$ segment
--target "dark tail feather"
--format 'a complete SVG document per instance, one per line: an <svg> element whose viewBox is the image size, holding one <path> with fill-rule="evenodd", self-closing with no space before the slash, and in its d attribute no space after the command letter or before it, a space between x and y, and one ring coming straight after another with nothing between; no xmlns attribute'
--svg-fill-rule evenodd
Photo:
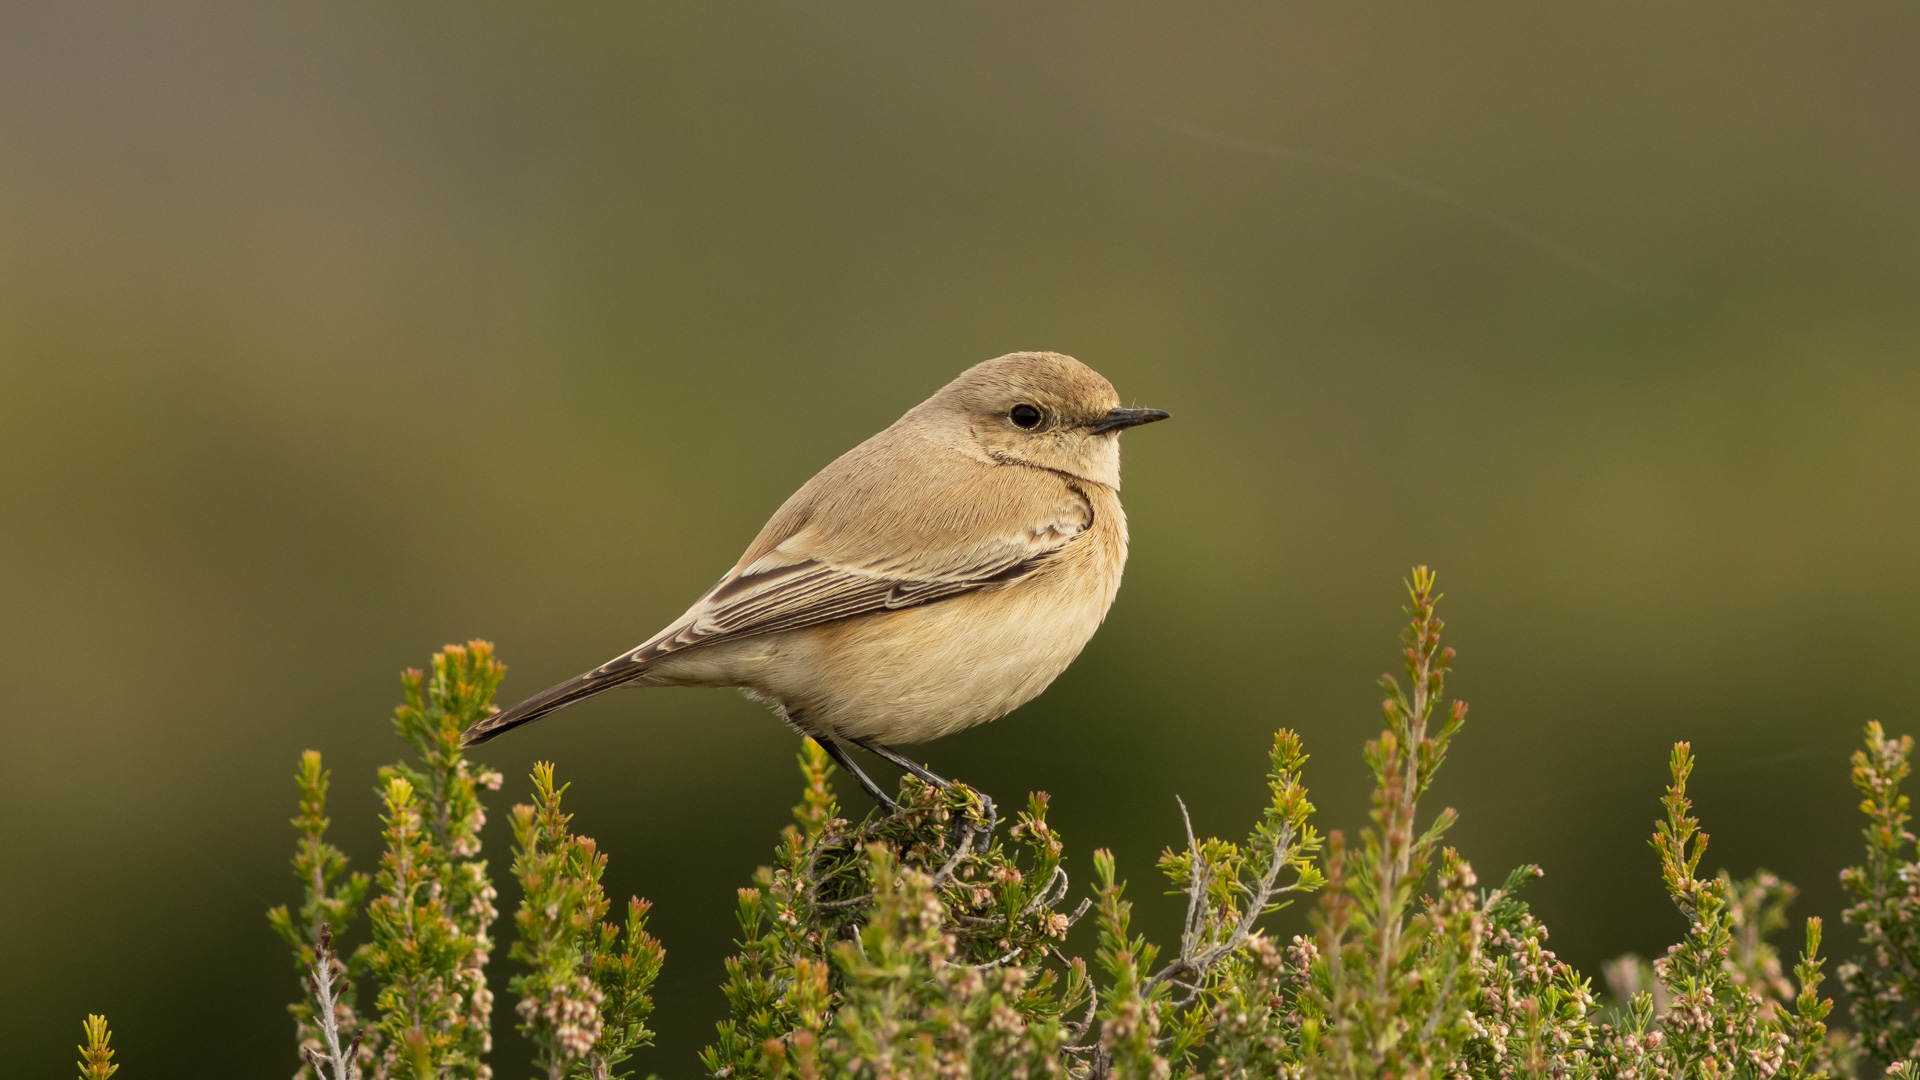
<svg viewBox="0 0 1920 1080"><path fill-rule="evenodd" d="M470 747L486 742L512 729L531 722L576 702L613 688L640 676L646 669L646 664L623 657L554 686L476 723L463 734L462 746Z"/></svg>

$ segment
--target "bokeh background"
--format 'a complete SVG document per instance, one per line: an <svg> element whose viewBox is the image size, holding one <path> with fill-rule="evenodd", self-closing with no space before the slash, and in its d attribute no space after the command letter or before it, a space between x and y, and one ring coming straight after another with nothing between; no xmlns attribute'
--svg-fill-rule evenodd
<svg viewBox="0 0 1920 1080"><path fill-rule="evenodd" d="M1134 559L1113 616L1075 668L1015 716L926 748L929 760L1001 797L1048 789L1083 883L1094 846L1115 848L1150 932L1167 938L1177 913L1150 870L1186 798L1202 830L1241 833L1260 805L1264 746L1278 724L1304 731L1323 827L1361 824L1378 674L1394 664L1403 574L1416 561L1439 567L1470 720L1433 798L1463 812L1456 841L1487 878L1529 859L1547 868L1532 897L1561 952L1592 973L1611 954L1660 951L1679 931L1646 843L1670 741L1693 739L1712 867L1775 869L1806 888L1795 914L1839 915L1836 875L1858 848L1845 756L1867 718L1915 729L1920 475L1920 14L1908 5L909 5L115 4L11 0L0 8L0 1031L10 1074L65 1071L83 1013L109 1013L130 1076L279 1076L291 1071L291 968L260 912L297 896L287 869L297 753L327 752L338 839L368 868L377 854L373 769L399 752L387 722L400 671L448 640L495 639L517 698L640 641L718 576L791 488L970 364L1015 348L1067 350L1176 419L1125 438ZM753 704L721 691L606 696L484 749L509 774L487 834L504 878L506 813L534 759L557 760L580 826L611 851L610 892L651 896L669 953L649 1070L688 1077L717 1017L735 890L768 855L795 794L794 739ZM503 1077L519 1072L509 1000L498 1011Z"/></svg>

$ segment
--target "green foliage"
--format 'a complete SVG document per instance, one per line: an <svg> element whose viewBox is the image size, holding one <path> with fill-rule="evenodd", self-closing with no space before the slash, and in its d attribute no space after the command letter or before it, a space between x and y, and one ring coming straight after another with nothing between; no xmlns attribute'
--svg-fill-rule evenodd
<svg viewBox="0 0 1920 1080"><path fill-rule="evenodd" d="M1061 907L1068 892L1060 836L1046 823L1046 796L1035 795L1002 842L984 835L980 801L961 785L942 792L908 777L902 781L901 814L853 826L836 816L826 755L809 742L800 759L806 789L772 867L740 894L741 953L727 963L730 1013L702 1061L718 1077L903 1076L1165 1076L1203 1054L1227 1071L1272 1055L1253 1010L1270 1026L1281 955L1256 929L1257 920L1282 906L1285 895L1317 888L1322 878L1312 859L1321 841L1306 821L1313 809L1298 775L1307 758L1293 733L1280 732L1271 751L1270 805L1244 845L1189 836L1185 851L1163 855L1161 867L1190 904L1180 950L1157 969L1158 950L1129 933L1130 908L1108 852L1094 854L1100 946L1093 961L1107 985L1096 990L1086 961L1060 951L1068 930L1091 906ZM1223 1024L1232 1030L1226 1054L1204 1043Z"/></svg>
<svg viewBox="0 0 1920 1080"><path fill-rule="evenodd" d="M467 1024L468 1004L461 992L478 945L449 913L445 892L433 872L446 866L424 828L421 804L410 781L395 775L387 779L383 799L386 849L376 879L381 891L368 907L373 938L365 953L365 967L381 987L375 1000L383 1049L382 1072L403 1080L451 1075L475 1076L481 1068L481 1058L470 1049L484 1035Z"/></svg>
<svg viewBox="0 0 1920 1080"><path fill-rule="evenodd" d="M113 1052L109 1045L111 1037L106 1018L101 1015L89 1015L83 1025L86 1041L78 1048L80 1053L79 1072L80 1080L108 1080L117 1070L119 1066L111 1063Z"/></svg>
<svg viewBox="0 0 1920 1080"><path fill-rule="evenodd" d="M1365 756L1375 778L1370 827L1362 833L1360 847L1351 851L1336 833L1329 860L1329 885L1316 919L1315 952L1300 1008L1310 1032L1304 1050L1318 1072L1349 1077L1428 1075L1458 1054L1473 1029L1467 1018L1478 991L1483 916L1471 891L1477 880L1470 866L1438 843L1457 815L1444 809L1420 831L1417 806L1465 719L1466 704L1454 701L1437 731L1428 732L1455 651L1440 645L1442 622L1435 615L1434 575L1420 566L1409 583L1409 624L1402 636L1410 694L1391 675L1383 676L1385 730L1366 746ZM1441 860L1438 894L1419 904L1420 892L1437 855Z"/></svg>
<svg viewBox="0 0 1920 1080"><path fill-rule="evenodd" d="M1699 829L1684 788L1693 766L1689 745L1681 742L1674 747L1670 763L1672 782L1662 802L1667 817L1658 823L1652 843L1661 858L1662 876L1671 898L1690 923L1688 934L1654 967L1670 996L1663 1022L1665 1036L1655 1056L1669 1075L1689 1076L1770 1075L1781 1067L1788 1037L1769 1019L1762 994L1741 984L1733 957L1731 887L1726 875L1703 880L1696 872L1709 838Z"/></svg>
<svg viewBox="0 0 1920 1080"><path fill-rule="evenodd" d="M361 1025L354 1008L354 987L347 968L331 947L331 927L350 926L363 905L371 880L365 873L347 872L348 856L324 839L329 823L325 810L330 775L317 751L305 751L295 777L300 794L299 814L291 820L299 837L292 868L304 887L304 900L296 918L284 904L267 912L271 926L292 949L296 968L302 974L303 998L288 1007L295 1018L298 1044L303 1064L296 1077L306 1080L317 1075L311 1059L327 1049L322 1017L330 1014L336 1030L357 1032ZM340 990L328 1009L321 1003L318 978L321 973Z"/></svg>
<svg viewBox="0 0 1920 1080"><path fill-rule="evenodd" d="M601 995L602 1034L589 1058L589 1075L598 1080L629 1075L629 1072L614 1072L612 1067L626 1061L636 1049L651 1046L654 1033L644 1025L654 1008L650 991L664 963L665 948L645 929L651 902L639 897L630 897L625 924L601 923L596 939L587 950L587 976Z"/></svg>
<svg viewBox="0 0 1920 1080"><path fill-rule="evenodd" d="M1888 739L1878 722L1866 727L1866 748L1852 756L1852 780L1862 796L1861 811L1867 816L1865 865L1844 870L1841 881L1855 902L1842 917L1856 927L1870 956L1842 966L1838 975L1852 999L1852 1015L1867 1053L1886 1066L1920 1054L1920 920L1920 867L1913 859L1915 836L1909 829L1909 800L1900 787L1909 774L1913 738Z"/></svg>
<svg viewBox="0 0 1920 1080"><path fill-rule="evenodd" d="M799 761L806 788L771 866L757 872L755 887L739 891L740 953L727 961L724 991L731 1014L701 1058L711 1074L732 1077L833 1076L958 1069L975 1076L1010 1076L1047 1068L1068 1040L1083 1035L1088 1024L1068 1025L1066 1015L1089 995L1085 963L1045 966L1087 905L1068 913L1059 907L1068 891L1060 838L1046 822L1047 797L1036 794L1008 831L1009 843L983 838L987 822L981 798L962 784L942 791L909 777L902 780L899 814L854 825L841 818L827 783L831 763L818 745L807 742Z"/></svg>
<svg viewBox="0 0 1920 1080"><path fill-rule="evenodd" d="M356 953L349 975L366 974L376 982L376 1019L370 1030L352 1032L360 1048L358 1066L384 1078L487 1077L492 997L486 978L496 894L479 853L484 814L478 792L500 787L499 773L472 767L460 749L460 732L490 711L491 698L504 672L488 643L476 641L464 646L451 645L433 656L430 675L414 669L402 674L405 699L394 715L395 730L417 754L417 763L400 763L380 769L384 851L375 880L379 893L367 906L372 939Z"/></svg>
<svg viewBox="0 0 1920 1080"><path fill-rule="evenodd" d="M1787 1038L1787 1050L1780 1074L1781 1080L1807 1080L1824 1075L1843 1075L1851 1073L1851 1047L1844 1043L1837 1045L1830 1038L1825 1019L1832 1009L1832 1001L1818 997L1819 987L1824 978L1821 972L1824 962L1818 955L1823 925L1819 917L1807 919L1804 949L1795 971L1798 986L1792 1015L1783 1019L1782 1026Z"/></svg>
<svg viewBox="0 0 1920 1080"><path fill-rule="evenodd" d="M1288 1059L1298 1040L1274 1029L1285 1022L1275 1009L1282 1000L1275 980L1285 960L1257 928L1259 919L1288 905L1287 895L1317 891L1326 881L1314 861L1323 841L1307 821L1314 810L1300 774L1308 758L1296 733L1278 731L1269 754L1269 806L1243 846L1215 838L1196 839L1182 804L1187 843L1184 852L1165 851L1159 867L1188 903L1178 954L1160 970L1147 974L1159 951L1126 935L1127 913L1110 855L1096 854L1102 934L1099 962L1114 983L1103 1013L1102 1048L1113 1055L1115 1075L1159 1075L1210 1057L1212 1070L1224 1075L1255 1075ZM1150 1057L1142 1040L1144 1031L1165 1024L1167 1036Z"/></svg>
<svg viewBox="0 0 1920 1080"><path fill-rule="evenodd" d="M978 792L902 778L898 813L845 820L828 785L833 765L817 744L802 743L802 797L769 865L737 897L739 952L725 962L725 1018L700 1060L714 1078L976 1078L1394 1080L1811 1080L1854 1075L1864 1053L1893 1077L1920 1078L1920 867L1903 792L1912 745L1872 724L1853 768L1868 819L1866 861L1842 875L1868 955L1840 967L1859 1035L1829 1031L1820 919L1809 919L1791 979L1770 936L1786 929L1794 887L1763 871L1743 879L1701 871L1708 841L1686 792L1695 759L1680 742L1652 841L1665 887L1685 924L1680 940L1652 963L1626 956L1606 968L1616 1000L1602 1008L1586 979L1547 948L1547 932L1518 894L1541 870L1522 865L1491 891L1444 838L1457 815L1420 806L1467 716L1464 702L1442 703L1454 650L1442 646L1435 577L1423 566L1412 572L1402 653L1406 679L1384 676L1383 730L1364 747L1374 786L1368 824L1354 836L1314 831L1300 739L1283 728L1269 750L1269 803L1244 842L1197 836L1184 812L1185 844L1158 864L1187 909L1178 944L1164 950L1133 931L1131 903L1111 853L1094 851L1092 894L1073 904L1061 840L1039 793L1003 832ZM418 760L380 770L385 849L372 882L325 840L328 776L315 752L301 758L295 859L304 903L268 913L303 974L304 998L294 1006L306 1077L487 1077L488 961L494 894L480 855L481 792L500 778L465 761L458 734L487 713L503 670L483 641L435 654L431 675L409 671L395 726ZM647 903L635 897L623 926L606 921L605 854L573 830L550 764L535 766L532 803L513 808L514 872L523 893L510 955L527 969L511 978L521 1028L536 1046L535 1072L554 1080L608 1080L653 1034L645 1025L664 950L645 930ZM1261 922L1298 895L1320 891L1312 933L1277 943ZM342 965L331 932L367 912L371 940ZM92 1018L82 1076L108 1074L105 1023ZM1097 931L1090 957L1067 952L1068 931L1090 911ZM372 979L376 1020L356 1019L353 980Z"/></svg>
<svg viewBox="0 0 1920 1080"><path fill-rule="evenodd" d="M483 1059L491 1047L492 994L486 978L497 895L480 855L480 831L486 820L478 790L498 790L503 779L497 771L474 768L464 755L460 734L492 711L491 700L505 672L487 641L472 641L465 646L449 645L432 657L429 673L411 669L403 674L405 702L394 711L394 729L417 755L418 765L401 762L380 770L387 848L378 880L383 892L370 909L374 934L365 963L381 982L379 1031L386 1036L383 1063L391 1076L483 1077L489 1073Z"/></svg>
<svg viewBox="0 0 1920 1080"><path fill-rule="evenodd" d="M555 787L553 765L543 762L534 767L535 803L513 807L514 872L524 894L515 918L518 935L509 955L532 968L509 982L519 1000L520 1028L536 1046L535 1066L553 1080L571 1076L598 1079L628 1075L612 1071L637 1048L651 1044L653 1033L643 1025L653 1006L647 993L664 961L664 949L644 928L648 904L636 896L631 902L625 930L601 921L610 905L599 882L608 860L591 839L572 835L560 802L567 785Z"/></svg>
<svg viewBox="0 0 1920 1080"><path fill-rule="evenodd" d="M1513 870L1501 887L1480 896L1481 930L1478 980L1482 994L1466 1020L1471 1030L1460 1052L1461 1073L1478 1077L1586 1075L1593 1070L1591 1014L1595 1000L1588 981L1546 947L1547 931L1518 897L1519 889L1542 874L1538 866L1524 865Z"/></svg>
<svg viewBox="0 0 1920 1080"><path fill-rule="evenodd" d="M416 757L379 770L384 849L376 877L348 873L346 855L325 841L328 776L316 752L305 753L295 778L301 794L294 868L305 890L298 915L281 906L268 913L271 924L290 946L303 977L303 1000L291 1007L298 1024L301 1078L489 1077L491 994L486 977L496 894L480 852L485 813L479 793L501 786L499 773L470 764L459 745L461 732L487 714L504 671L488 643L477 641L436 652L428 672L403 672L404 701L394 714L395 729ZM537 806L515 807L516 871L526 897L516 920L521 933L510 952L534 969L511 983L523 996L519 1012L541 1055L537 1066L550 1076L616 1077L615 1067L653 1037L643 1023L653 1008L649 992L665 953L645 929L647 904L634 898L623 927L599 921L609 907L598 882L606 861L590 840L571 834L549 766L543 764L534 775ZM333 947L333 928L350 926L364 906L371 938L344 964ZM364 1023L353 1010L356 977L373 981L375 1019Z"/></svg>

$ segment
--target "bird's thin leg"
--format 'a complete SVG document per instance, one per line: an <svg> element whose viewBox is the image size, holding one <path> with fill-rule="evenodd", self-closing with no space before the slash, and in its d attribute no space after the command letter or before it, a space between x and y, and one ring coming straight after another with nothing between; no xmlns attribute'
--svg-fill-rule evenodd
<svg viewBox="0 0 1920 1080"><path fill-rule="evenodd" d="M925 782L944 789L952 786L951 782L941 777L898 751L874 741L854 739L853 743L911 773ZM985 793L976 790L975 794L980 798L986 815L985 827L981 832L990 837L997 823L997 809L992 798Z"/></svg>
<svg viewBox="0 0 1920 1080"><path fill-rule="evenodd" d="M911 773L923 781L941 788L950 787L951 783L910 758L891 748L871 740L853 739L852 743Z"/></svg>
<svg viewBox="0 0 1920 1080"><path fill-rule="evenodd" d="M832 739L815 736L809 736L845 771L853 777L873 800L889 814L897 813L899 808L896 802L856 765L841 745Z"/></svg>

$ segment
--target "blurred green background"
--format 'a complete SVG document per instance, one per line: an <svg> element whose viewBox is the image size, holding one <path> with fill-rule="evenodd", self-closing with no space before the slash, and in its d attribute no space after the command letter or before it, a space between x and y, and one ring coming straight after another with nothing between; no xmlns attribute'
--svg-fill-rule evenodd
<svg viewBox="0 0 1920 1080"><path fill-rule="evenodd" d="M1593 973L1604 956L1661 950L1680 930L1645 844L1671 740L1694 739L1711 867L1771 867L1807 889L1795 914L1839 915L1836 874L1858 848L1845 756L1867 718L1915 729L1920 475L1920 17L1910 5L918 5L102 4L15 0L0 7L0 828L0 1044L19 1076L65 1071L85 1012L109 1013L130 1076L281 1075L291 1071L291 968L260 912L287 899L296 755L320 747L334 770L337 838L369 869L377 851L372 769L399 752L387 723L399 672L447 640L495 639L516 699L641 641L717 577L795 485L970 364L1015 348L1069 351L1176 420L1126 437L1133 562L1108 626L1047 695L1005 720L925 748L929 761L1001 797L1049 789L1083 884L1092 847L1113 846L1152 934L1175 929L1150 860L1178 835L1177 793L1203 830L1240 834L1256 812L1269 732L1302 729L1323 827L1356 827L1366 810L1360 742L1378 728L1376 675L1394 664L1402 575L1417 560L1438 566L1470 720L1433 797L1465 815L1455 839L1486 878L1533 859L1548 871L1532 894L1560 952ZM688 1077L718 1015L735 888L767 857L796 792L795 739L755 706L726 692L611 694L484 749L510 775L487 832L503 877L506 814L535 758L557 760L581 828L612 853L609 892L651 896L669 953L649 1070ZM508 999L498 1009L502 1077L520 1073Z"/></svg>

